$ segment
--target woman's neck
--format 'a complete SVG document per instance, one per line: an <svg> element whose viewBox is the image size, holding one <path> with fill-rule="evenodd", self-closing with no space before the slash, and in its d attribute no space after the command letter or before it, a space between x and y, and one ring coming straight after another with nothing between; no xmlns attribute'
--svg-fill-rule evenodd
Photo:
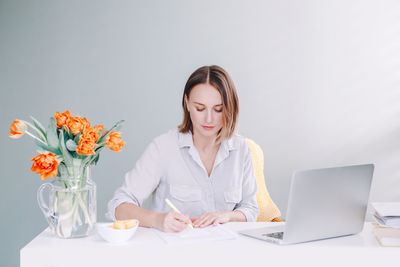
<svg viewBox="0 0 400 267"><path fill-rule="evenodd" d="M216 141L217 137L215 136L203 136L198 134L197 135L195 131L192 135L193 141L194 144L197 149L203 151L209 151L215 149L220 144Z"/></svg>

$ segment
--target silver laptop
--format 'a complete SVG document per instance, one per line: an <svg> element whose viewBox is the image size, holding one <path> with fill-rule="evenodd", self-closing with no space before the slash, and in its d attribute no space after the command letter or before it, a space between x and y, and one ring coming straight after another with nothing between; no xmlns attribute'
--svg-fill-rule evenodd
<svg viewBox="0 0 400 267"><path fill-rule="evenodd" d="M292 178L285 224L278 232L276 227L269 227L239 231L244 235L279 244L291 244L336 237L354 234L361 232L363 228L365 219L374 167L373 164L340 167L298 171L294 173Z"/></svg>

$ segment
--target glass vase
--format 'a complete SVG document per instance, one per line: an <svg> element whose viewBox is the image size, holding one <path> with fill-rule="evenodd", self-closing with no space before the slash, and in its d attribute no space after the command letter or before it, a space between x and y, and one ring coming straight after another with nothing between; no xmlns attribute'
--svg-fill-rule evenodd
<svg viewBox="0 0 400 267"><path fill-rule="evenodd" d="M48 222L49 226L56 236L63 238L72 238L88 236L93 230L96 222L97 213L96 196L96 184L91 180L89 168L83 172L82 177L64 176L57 176L54 182L42 184L39 188L37 193L38 203L44 215ZM45 189L48 189L48 203L44 196Z"/></svg>

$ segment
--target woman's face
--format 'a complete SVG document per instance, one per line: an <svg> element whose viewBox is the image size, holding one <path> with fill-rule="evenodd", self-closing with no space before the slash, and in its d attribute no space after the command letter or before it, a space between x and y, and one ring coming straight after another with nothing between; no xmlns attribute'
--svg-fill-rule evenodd
<svg viewBox="0 0 400 267"><path fill-rule="evenodd" d="M207 137L216 136L219 131L223 126L222 99L220 94L216 88L209 84L198 84L190 90L189 98L185 98L186 102L189 112L191 120L193 124L193 133L196 135L201 135Z"/></svg>

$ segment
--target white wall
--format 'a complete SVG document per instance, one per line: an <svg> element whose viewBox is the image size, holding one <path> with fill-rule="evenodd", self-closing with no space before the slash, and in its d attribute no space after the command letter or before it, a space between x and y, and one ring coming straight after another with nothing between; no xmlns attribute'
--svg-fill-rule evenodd
<svg viewBox="0 0 400 267"><path fill-rule="evenodd" d="M70 109L72 113L88 117L91 121L109 126L119 119L126 119L122 134L127 144L122 153L103 152L98 166L93 169L93 175L98 187L98 218L103 221L107 202L113 192L122 182L123 174L130 169L145 147L154 137L177 125L181 118L180 100L184 85L191 72L201 65L219 64L230 72L238 88L241 109L239 132L261 144L265 154L265 173L270 193L285 215L291 174L293 170L372 162L376 165L371 197L371 201L400 201L400 115L400 1L143 1L11 1L0 0L0 62L1 148L0 207L1 211L0 230L3 239L0 257L2 266L17 266L19 249L43 229L46 223L36 203L36 191L41 182L38 176L30 171L30 158L35 155L35 147L28 137L15 141L7 138L9 124L16 118L28 119L31 114L44 123L54 112Z"/></svg>

